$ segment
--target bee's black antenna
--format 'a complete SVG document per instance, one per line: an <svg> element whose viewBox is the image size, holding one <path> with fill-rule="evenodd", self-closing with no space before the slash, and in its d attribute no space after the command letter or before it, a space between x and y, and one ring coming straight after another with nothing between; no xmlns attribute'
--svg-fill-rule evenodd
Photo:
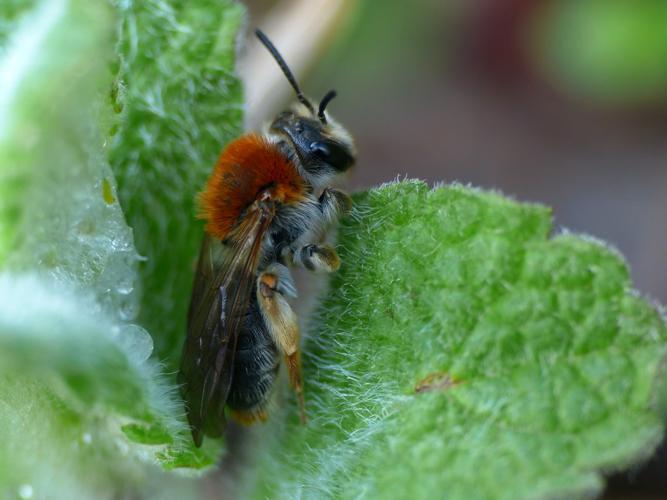
<svg viewBox="0 0 667 500"><path fill-rule="evenodd" d="M291 71L285 61L271 41L268 38L261 30L256 29L255 34L275 59L287 79L295 91L298 99L304 105L314 114L314 109L312 103L305 98L300 89Z"/></svg>
<svg viewBox="0 0 667 500"><path fill-rule="evenodd" d="M318 114L319 119L323 124L327 124L326 118L324 114L326 107L331 100L337 96L336 90L330 90L322 99L319 105Z"/></svg>

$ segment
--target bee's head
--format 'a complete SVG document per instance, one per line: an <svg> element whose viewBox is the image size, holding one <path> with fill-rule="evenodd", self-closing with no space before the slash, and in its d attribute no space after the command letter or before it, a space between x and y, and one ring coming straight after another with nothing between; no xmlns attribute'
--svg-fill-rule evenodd
<svg viewBox="0 0 667 500"><path fill-rule="evenodd" d="M308 175L317 178L329 178L346 171L354 164L355 154L353 142L348 132L340 125L324 114L324 108L320 106L320 113L314 116L306 106L298 103L291 110L280 113L270 125L270 132L284 137L293 147L302 168ZM325 99L321 102L326 105ZM331 93L326 96L336 95Z"/></svg>
<svg viewBox="0 0 667 500"><path fill-rule="evenodd" d="M256 29L256 35L274 57L288 80L296 92L298 101L290 110L280 113L270 125L269 132L279 136L292 147L299 161L302 172L313 185L325 183L333 177L348 170L355 163L355 150L352 138L345 128L332 119L326 111L326 107L336 95L336 91L329 91L321 101L316 112L313 105L302 93L286 63L268 38L260 31Z"/></svg>

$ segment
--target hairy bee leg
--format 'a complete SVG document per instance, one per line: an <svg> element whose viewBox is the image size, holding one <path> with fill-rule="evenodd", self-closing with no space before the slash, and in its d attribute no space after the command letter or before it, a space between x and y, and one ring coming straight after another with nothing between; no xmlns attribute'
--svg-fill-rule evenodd
<svg viewBox="0 0 667 500"><path fill-rule="evenodd" d="M276 282L275 290L284 296L287 296L293 298L297 298L298 295L292 274L290 270L286 265L277 262L274 262L265 270L264 274L271 275L275 275L277 281Z"/></svg>
<svg viewBox="0 0 667 500"><path fill-rule="evenodd" d="M326 235L326 230L328 226L338 221L340 217L351 210L352 204L351 198L345 193L333 188L325 188L317 201L312 205L313 211L309 213L310 225L288 246L283 248L279 255L280 260L290 265L297 265L312 271L332 272L337 270L341 264L336 251L329 245L321 243Z"/></svg>
<svg viewBox="0 0 667 500"><path fill-rule="evenodd" d="M259 277L257 281L257 296L263 318L272 337L284 356L291 387L295 390L299 404L301 422L305 423L306 419L299 345L299 330L297 317L280 290L279 275L265 270Z"/></svg>
<svg viewBox="0 0 667 500"><path fill-rule="evenodd" d="M352 207L351 198L345 192L332 188L325 188L318 199L320 215L316 217L317 221L310 230L301 235L297 240L283 250L281 256L284 261L292 265L297 265L312 271L331 272L338 270L340 266L340 260L334 248L326 244L314 244L322 239L324 229L330 224L337 222L340 217L350 211Z"/></svg>
<svg viewBox="0 0 667 500"><path fill-rule="evenodd" d="M341 217L351 211L352 207L352 201L349 195L340 190L333 188L325 188L319 198L320 208L326 223L334 223Z"/></svg>
<svg viewBox="0 0 667 500"><path fill-rule="evenodd" d="M332 188L325 188L318 199L312 205L312 212L309 213L310 224L290 245L289 252L295 253L300 249L314 243L320 243L325 236L327 227L337 222L340 218L351 210L352 204L351 198L345 192Z"/></svg>
<svg viewBox="0 0 667 500"><path fill-rule="evenodd" d="M301 266L312 271L329 272L333 272L339 269L340 265L340 259L334 248L329 245L321 245L309 244L301 247L295 250L289 248L286 257L291 264Z"/></svg>

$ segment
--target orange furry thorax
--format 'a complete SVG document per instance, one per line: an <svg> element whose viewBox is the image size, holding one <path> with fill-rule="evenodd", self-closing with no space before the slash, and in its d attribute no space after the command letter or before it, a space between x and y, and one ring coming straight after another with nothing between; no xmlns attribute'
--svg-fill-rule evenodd
<svg viewBox="0 0 667 500"><path fill-rule="evenodd" d="M247 134L230 143L221 154L204 190L200 195L200 217L207 221L206 231L213 236L224 241L236 225L244 210L255 201L262 191L269 190L273 201L284 204L296 203L304 199L306 187L294 164L282 154L278 147L257 134Z"/></svg>

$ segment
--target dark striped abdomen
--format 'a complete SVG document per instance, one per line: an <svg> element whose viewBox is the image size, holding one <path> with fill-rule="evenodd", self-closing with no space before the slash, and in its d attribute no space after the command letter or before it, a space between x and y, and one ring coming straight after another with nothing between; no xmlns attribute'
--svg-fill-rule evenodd
<svg viewBox="0 0 667 500"><path fill-rule="evenodd" d="M232 382L228 396L227 404L231 409L242 411L260 411L266 404L273 385L278 374L279 364L279 354L276 346L267 329L260 312L255 293L253 293L251 298L248 312L238 338L233 370Z"/></svg>

